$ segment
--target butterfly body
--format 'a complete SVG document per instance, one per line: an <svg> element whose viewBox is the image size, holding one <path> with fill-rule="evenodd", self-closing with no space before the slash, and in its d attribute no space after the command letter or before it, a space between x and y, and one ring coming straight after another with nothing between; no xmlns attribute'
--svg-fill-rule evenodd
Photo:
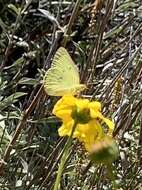
<svg viewBox="0 0 142 190"><path fill-rule="evenodd" d="M82 84L80 84L79 75L77 68L70 56L65 48L61 47L60 47L55 54L51 67L46 73L45 75L43 85L44 83L44 88L47 94L53 96L61 96L69 94L73 95L77 94L81 91L85 89L86 86Z"/></svg>

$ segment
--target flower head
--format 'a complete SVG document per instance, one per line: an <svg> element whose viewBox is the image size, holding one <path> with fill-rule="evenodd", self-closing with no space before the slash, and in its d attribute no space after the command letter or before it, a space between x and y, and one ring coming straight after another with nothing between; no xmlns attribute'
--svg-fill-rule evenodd
<svg viewBox="0 0 142 190"><path fill-rule="evenodd" d="M61 127L60 127L58 131L60 136L70 136L75 122L77 123L76 127L73 134L73 138L77 138L79 141L84 143L86 150L90 152L91 151L90 149L92 145L100 139L102 139L105 135L104 128L103 130L102 124L105 123L108 127L109 134L111 134L113 130L114 126L114 124L112 121L102 115L101 110L101 106L100 102L96 101L91 102L87 99L75 98L76 97L70 95L66 95L61 98L55 105L53 110L53 114L54 114L61 119L63 123Z"/></svg>

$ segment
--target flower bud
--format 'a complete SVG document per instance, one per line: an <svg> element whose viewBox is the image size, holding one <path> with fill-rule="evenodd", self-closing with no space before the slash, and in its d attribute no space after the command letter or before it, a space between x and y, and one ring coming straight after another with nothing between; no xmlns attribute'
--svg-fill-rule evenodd
<svg viewBox="0 0 142 190"><path fill-rule="evenodd" d="M100 164L109 164L113 162L118 158L119 154L119 150L117 145L115 141L110 137L106 136L106 137L96 143L92 146L92 149L90 153L90 159L94 162Z"/></svg>

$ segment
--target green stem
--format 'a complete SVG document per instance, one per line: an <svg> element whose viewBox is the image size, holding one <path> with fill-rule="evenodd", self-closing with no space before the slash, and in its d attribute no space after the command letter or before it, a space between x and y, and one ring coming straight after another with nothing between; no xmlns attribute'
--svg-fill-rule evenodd
<svg viewBox="0 0 142 190"><path fill-rule="evenodd" d="M69 148L71 144L72 140L72 137L74 132L77 125L77 123L75 120L74 124L71 134L68 139L64 147L63 151L63 155L62 155L60 164L58 170L56 180L54 185L54 189L52 190L58 190L58 189L60 182L61 178L64 168L65 163L69 152Z"/></svg>
<svg viewBox="0 0 142 190"><path fill-rule="evenodd" d="M118 190L117 185L115 181L115 177L113 173L113 169L112 164L108 164L107 167L109 177L112 183L112 190L117 190L117 188Z"/></svg>

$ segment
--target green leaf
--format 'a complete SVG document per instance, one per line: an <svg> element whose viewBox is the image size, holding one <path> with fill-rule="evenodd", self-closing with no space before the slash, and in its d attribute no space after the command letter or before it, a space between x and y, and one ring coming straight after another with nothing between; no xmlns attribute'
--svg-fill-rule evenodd
<svg viewBox="0 0 142 190"><path fill-rule="evenodd" d="M106 33L103 39L105 40L110 37L114 37L114 35L118 34L122 31L123 27L124 26L118 26L120 27L117 26L113 28L113 29Z"/></svg>
<svg viewBox="0 0 142 190"><path fill-rule="evenodd" d="M28 93L19 92L17 92L9 96L0 102L0 110L3 110L4 109L13 103L17 102L19 97L21 97L27 94Z"/></svg>
<svg viewBox="0 0 142 190"><path fill-rule="evenodd" d="M133 2L128 2L124 3L117 8L116 11L118 13L122 12L123 10L123 12L130 9L130 8L134 8L137 7L137 4Z"/></svg>
<svg viewBox="0 0 142 190"><path fill-rule="evenodd" d="M7 33L7 27L1 18L0 19L0 26L5 33Z"/></svg>
<svg viewBox="0 0 142 190"><path fill-rule="evenodd" d="M11 139L11 137L8 133L6 127L4 119L3 121L3 117L0 113L0 158L1 158L5 150L5 149L9 143Z"/></svg>
<svg viewBox="0 0 142 190"><path fill-rule="evenodd" d="M22 56L21 58L17 59L11 66L5 67L5 69L10 69L10 68L19 66L23 64L25 60Z"/></svg>
<svg viewBox="0 0 142 190"><path fill-rule="evenodd" d="M18 16L19 14L21 10L21 9L16 7L15 5L11 4L9 4L8 7L10 9L16 13Z"/></svg>
<svg viewBox="0 0 142 190"><path fill-rule="evenodd" d="M19 80L18 84L31 85L36 85L38 81L35 79L25 77L23 78L20 80Z"/></svg>
<svg viewBox="0 0 142 190"><path fill-rule="evenodd" d="M47 124L51 123L49 124L53 123L57 123L62 121L61 120L54 116L52 116L50 117L43 118L36 120L29 120L28 122L34 123L38 123L39 124L40 123Z"/></svg>

